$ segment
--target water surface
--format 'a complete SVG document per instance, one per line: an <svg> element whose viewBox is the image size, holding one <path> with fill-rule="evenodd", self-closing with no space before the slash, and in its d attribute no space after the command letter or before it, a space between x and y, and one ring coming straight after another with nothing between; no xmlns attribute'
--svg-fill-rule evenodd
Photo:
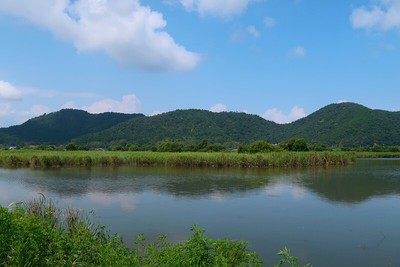
<svg viewBox="0 0 400 267"><path fill-rule="evenodd" d="M12 202L33 199L40 192L53 199L61 206L72 206L96 213L98 221L112 231L121 234L128 245L132 245L135 236L142 233L150 240L155 240L159 234L165 233L172 242L182 241L190 236L189 228L195 224L206 230L207 235L216 238L229 238L249 241L253 250L257 251L267 266L278 261L277 251L286 246L304 262L310 262L315 266L400 266L400 160L358 160L354 165L337 168L315 168L290 170L224 169L142 168L122 167L113 169L108 168L40 170L20 169L0 169L0 204L5 206Z"/></svg>

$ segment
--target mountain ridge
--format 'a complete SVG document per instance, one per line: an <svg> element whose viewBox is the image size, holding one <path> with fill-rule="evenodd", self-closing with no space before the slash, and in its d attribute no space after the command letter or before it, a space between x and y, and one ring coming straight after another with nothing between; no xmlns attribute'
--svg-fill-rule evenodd
<svg viewBox="0 0 400 267"><path fill-rule="evenodd" d="M7 145L16 144L20 145L33 144L65 144L69 142L96 147L103 146L131 144L153 145L165 140L172 140L187 143L194 143L206 140L216 143L226 144L249 143L256 140L265 140L272 143L278 143L291 138L303 138L309 143L331 146L371 146L375 144L384 145L400 145L400 112L372 109L356 103L347 102L327 105L305 117L287 124L279 124L266 120L260 116L241 112L221 112L217 113L206 110L196 109L176 110L152 116L146 116L142 114L103 113L99 114L93 114L80 110L62 110L34 118L20 125L6 128L0 128L0 144Z"/></svg>

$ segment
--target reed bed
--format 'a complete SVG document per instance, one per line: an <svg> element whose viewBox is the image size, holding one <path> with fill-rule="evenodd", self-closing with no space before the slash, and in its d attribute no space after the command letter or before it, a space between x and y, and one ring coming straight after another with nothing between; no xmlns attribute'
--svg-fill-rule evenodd
<svg viewBox="0 0 400 267"><path fill-rule="evenodd" d="M162 152L140 152L118 151L46 151L24 150L8 150L0 152L0 167L17 168L49 168L72 167L111 166L113 167L122 166L154 166L177 167L200 167L223 168L248 168L301 167L324 166L340 166L352 163L356 159L356 154L352 152L273 152L258 154L244 154L232 152L184 152L180 153Z"/></svg>

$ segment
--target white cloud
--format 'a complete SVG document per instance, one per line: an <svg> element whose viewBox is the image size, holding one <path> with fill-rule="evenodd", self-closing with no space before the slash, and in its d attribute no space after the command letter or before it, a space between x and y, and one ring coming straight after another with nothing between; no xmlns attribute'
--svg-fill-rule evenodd
<svg viewBox="0 0 400 267"><path fill-rule="evenodd" d="M110 98L101 100L92 104L89 106L83 106L82 109L87 111L90 113L116 112L125 113L138 113L140 106L140 100L134 95L127 95L123 96L121 102ZM76 108L74 102L69 102L64 105L64 107Z"/></svg>
<svg viewBox="0 0 400 267"><path fill-rule="evenodd" d="M306 55L306 51L304 47L300 46L296 46L298 47L295 47L289 50L288 55L291 57L304 57Z"/></svg>
<svg viewBox="0 0 400 267"><path fill-rule="evenodd" d="M285 123L289 123L298 119L305 117L306 115L303 108L296 106L291 109L291 110L289 114L285 114L281 111L276 108L274 108L266 110L262 116L264 118L271 121L282 124Z"/></svg>
<svg viewBox="0 0 400 267"><path fill-rule="evenodd" d="M344 99L342 99L338 101L337 104L345 103L350 102Z"/></svg>
<svg viewBox="0 0 400 267"><path fill-rule="evenodd" d="M61 106L63 107L60 108L65 109L78 109L76 105L75 106L75 102L71 101L68 102Z"/></svg>
<svg viewBox="0 0 400 267"><path fill-rule="evenodd" d="M44 105L34 105L30 110L30 114L36 116L42 115L46 113L50 112L50 108Z"/></svg>
<svg viewBox="0 0 400 267"><path fill-rule="evenodd" d="M256 27L252 25L248 27L247 28L247 32L252 36L256 38L260 37L260 32L255 28Z"/></svg>
<svg viewBox="0 0 400 267"><path fill-rule="evenodd" d="M22 94L21 91L11 84L7 82L0 80L0 100L18 100L22 98Z"/></svg>
<svg viewBox="0 0 400 267"><path fill-rule="evenodd" d="M10 116L11 115L17 111L12 107L11 103L0 103L0 117Z"/></svg>
<svg viewBox="0 0 400 267"><path fill-rule="evenodd" d="M157 110L153 110L155 111L151 112L149 116L153 116L158 115L165 113L165 112Z"/></svg>
<svg viewBox="0 0 400 267"><path fill-rule="evenodd" d="M0 13L13 16L21 17L52 32L55 36L72 43L80 51L102 51L121 64L128 67L135 67L148 70L191 70L199 63L200 55L187 50L182 46L176 43L172 37L164 30L166 23L161 13L153 11L147 6L142 6L139 0L78 0L74 1L64 0L0 0Z"/></svg>
<svg viewBox="0 0 400 267"><path fill-rule="evenodd" d="M264 22L264 26L267 28L273 28L271 27L275 26L276 22L276 20L270 17L265 17L263 21Z"/></svg>
<svg viewBox="0 0 400 267"><path fill-rule="evenodd" d="M217 104L216 104L210 108L210 111L215 112L222 112L227 111L227 106L223 104L219 103Z"/></svg>
<svg viewBox="0 0 400 267"><path fill-rule="evenodd" d="M32 106L28 109L17 109L11 107L11 105L3 115L5 118L9 117L9 124L20 124L25 122L30 119L35 117L40 116L51 111L49 107L39 104L37 104Z"/></svg>
<svg viewBox="0 0 400 267"><path fill-rule="evenodd" d="M381 0L379 5L375 5L369 8L364 6L354 9L350 17L351 23L354 29L361 28L369 30L371 29L388 30L395 28L400 28L400 0Z"/></svg>
<svg viewBox="0 0 400 267"><path fill-rule="evenodd" d="M239 14L243 12L251 2L254 2L258 0L177 0L189 11L195 11L203 15L209 14L218 16L227 17Z"/></svg>

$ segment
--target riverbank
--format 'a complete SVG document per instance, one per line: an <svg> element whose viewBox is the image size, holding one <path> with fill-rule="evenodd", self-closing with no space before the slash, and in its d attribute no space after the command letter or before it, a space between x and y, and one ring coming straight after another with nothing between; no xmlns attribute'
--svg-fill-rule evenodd
<svg viewBox="0 0 400 267"><path fill-rule="evenodd" d="M224 168L267 168L282 167L286 168L293 167L339 166L350 164L355 160L355 153L351 152L273 152L258 154L244 154L233 152L183 152L179 153L163 152L141 152L119 151L50 151L28 150L5 150L0 152L0 167L13 168L49 168L72 167L111 166L115 167L120 166L154 166L177 167L201 167Z"/></svg>

